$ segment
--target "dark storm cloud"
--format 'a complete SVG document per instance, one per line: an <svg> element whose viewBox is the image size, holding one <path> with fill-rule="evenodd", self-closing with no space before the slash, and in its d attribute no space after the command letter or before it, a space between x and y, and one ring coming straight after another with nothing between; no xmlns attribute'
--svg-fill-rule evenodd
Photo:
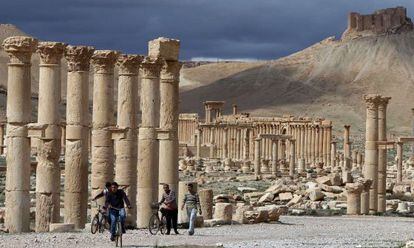
<svg viewBox="0 0 414 248"><path fill-rule="evenodd" d="M346 17L348 12L353 11L368 13L380 8L399 6L407 6L409 15L414 9L414 4L412 0L270 0L147 0L62 0L38 1L1 0L0 15L0 23L12 23L27 33L44 40L63 41L72 44L84 44L93 45L100 49L114 49L130 53L145 53L147 40L161 36L172 37L182 40L181 59L190 59L194 57L271 59L292 53L332 35L339 36L346 26Z"/></svg>

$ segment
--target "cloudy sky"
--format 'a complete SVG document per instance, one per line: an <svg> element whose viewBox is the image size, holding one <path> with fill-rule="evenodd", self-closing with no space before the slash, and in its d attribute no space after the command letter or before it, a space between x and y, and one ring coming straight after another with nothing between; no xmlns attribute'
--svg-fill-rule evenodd
<svg viewBox="0 0 414 248"><path fill-rule="evenodd" d="M409 16L414 16L414 0L408 0L162 0L14 0L1 0L0 15L0 23L12 23L27 33L43 40L62 41L71 44L83 44L92 45L99 49L113 49L128 53L146 53L147 41L160 36L176 38L182 40L181 60L188 60L196 58L245 59L271 59L290 54L332 35L339 36L346 27L348 12L353 11L364 13L369 13L377 9L398 6L407 6Z"/></svg>

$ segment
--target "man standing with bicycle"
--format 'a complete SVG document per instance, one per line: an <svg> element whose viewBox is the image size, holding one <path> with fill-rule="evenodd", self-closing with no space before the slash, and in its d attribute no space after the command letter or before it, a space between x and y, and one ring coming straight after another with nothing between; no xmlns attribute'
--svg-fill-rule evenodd
<svg viewBox="0 0 414 248"><path fill-rule="evenodd" d="M119 217L121 223L122 229L122 233L125 233L125 229L124 225L126 216L124 201L128 208L131 208L130 202L126 195L126 194L122 189L118 189L118 185L115 181L111 184L111 188L109 192L106 197L106 204L104 205L108 206L109 210L109 214L111 222L111 229L110 227L111 235L111 241L115 240L117 218Z"/></svg>
<svg viewBox="0 0 414 248"><path fill-rule="evenodd" d="M162 196L162 198L159 204L163 204L163 206L160 211L166 218L167 226L167 230L166 235L169 235L171 230L171 223L174 230L175 234L179 234L177 228L178 206L177 207L176 195L174 191L170 189L168 184L164 184L163 186L164 192Z"/></svg>

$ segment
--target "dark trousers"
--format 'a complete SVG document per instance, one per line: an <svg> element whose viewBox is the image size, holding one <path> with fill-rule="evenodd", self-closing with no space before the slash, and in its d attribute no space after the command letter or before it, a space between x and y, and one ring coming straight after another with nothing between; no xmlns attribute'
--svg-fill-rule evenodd
<svg viewBox="0 0 414 248"><path fill-rule="evenodd" d="M166 217L167 227L167 232L170 233L171 229L171 225L176 232L177 230L177 224L178 212L178 208L177 210L173 210L162 208L164 209L161 209L162 214Z"/></svg>

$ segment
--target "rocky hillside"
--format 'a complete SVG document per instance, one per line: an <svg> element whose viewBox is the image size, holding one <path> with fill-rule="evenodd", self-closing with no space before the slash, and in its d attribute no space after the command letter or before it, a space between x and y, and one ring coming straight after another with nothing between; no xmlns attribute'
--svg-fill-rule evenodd
<svg viewBox="0 0 414 248"><path fill-rule="evenodd" d="M226 100L228 113L232 103L237 103L241 111L248 111L256 115L273 115L292 114L302 116L326 117L332 119L337 126L347 123L354 125L353 131L364 131L365 105L362 99L363 94L370 93L378 93L392 97L391 103L388 110L388 124L393 132L409 132L411 120L411 109L414 105L414 97L412 93L414 89L414 31L409 31L397 34L386 34L359 38L346 41L336 40L331 37L299 52L277 60L257 63L243 63L209 64L194 68L182 69L182 78L186 85L181 96L181 108L183 112L195 111L202 112L203 108L201 102L207 100ZM192 84L198 86L190 89L187 85Z"/></svg>

